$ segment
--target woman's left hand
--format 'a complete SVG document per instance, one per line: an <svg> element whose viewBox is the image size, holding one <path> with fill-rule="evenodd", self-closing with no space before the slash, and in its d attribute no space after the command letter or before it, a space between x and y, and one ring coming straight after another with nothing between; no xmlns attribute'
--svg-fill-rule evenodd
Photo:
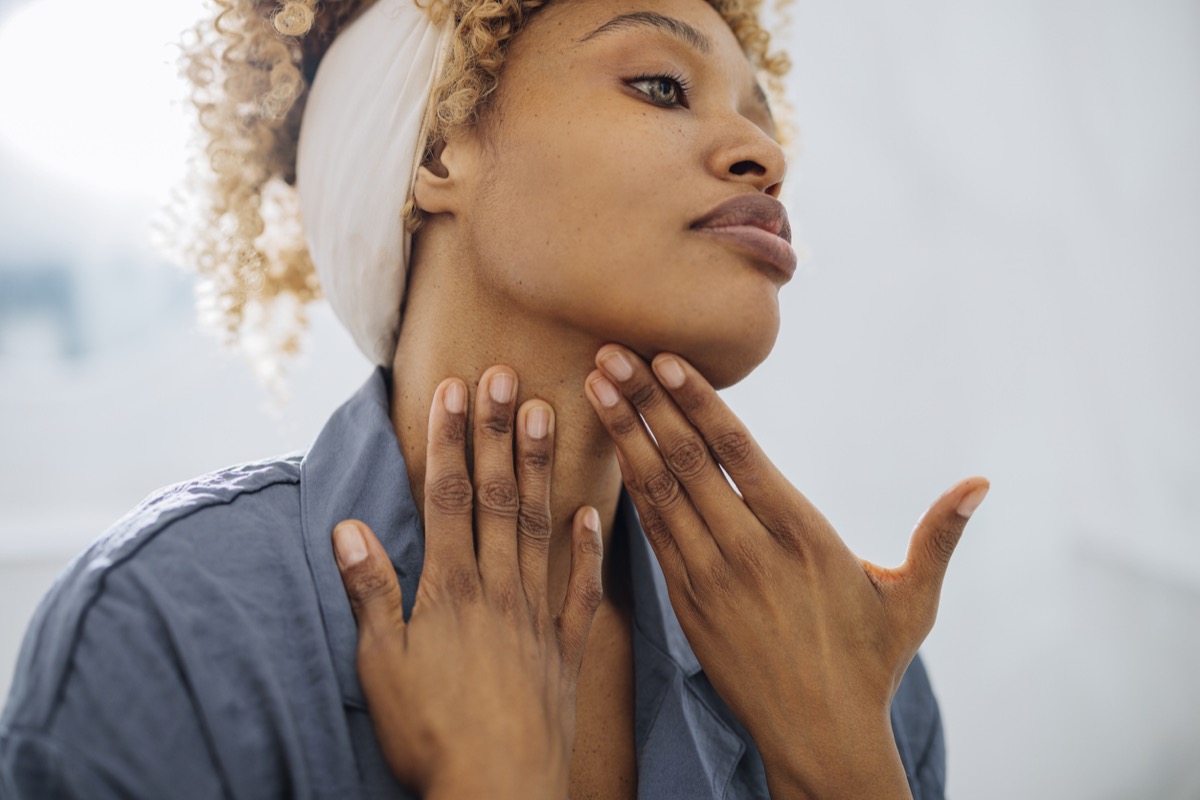
<svg viewBox="0 0 1200 800"><path fill-rule="evenodd" d="M616 444L624 481L636 505L645 533L665 573L671 601L685 634L713 687L755 739L766 765L772 797L909 797L907 782L891 732L890 704L908 665L935 622L943 576L967 519L989 489L985 478L965 479L938 499L915 527L904 564L889 570L854 556L820 512L778 471L708 382L678 355L659 354L652 369L632 351L610 343L596 355L600 369L587 376L587 395ZM730 486L719 468L723 467L739 491Z"/></svg>

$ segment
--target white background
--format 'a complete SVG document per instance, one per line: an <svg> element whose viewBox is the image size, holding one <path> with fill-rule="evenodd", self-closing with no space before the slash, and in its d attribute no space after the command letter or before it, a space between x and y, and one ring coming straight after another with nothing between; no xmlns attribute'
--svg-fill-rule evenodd
<svg viewBox="0 0 1200 800"><path fill-rule="evenodd" d="M913 522L928 503L961 476L987 474L994 489L968 528L944 587L940 619L924 650L948 733L950 795L959 798L1200 799L1200 366L1200 4L1183 0L968 0L960 2L801 1L792 10L787 44L796 64L790 89L802 129L804 150L791 167L786 200L812 256L783 294L784 327L770 360L726 396L788 475L822 508L860 556L898 563ZM38 598L68 557L154 488L232 463L307 446L328 414L365 379L369 368L327 313L319 311L288 409L272 416L246 368L193 329L183 275L136 274L97 257L110 226L86 221L111 187L60 185L39 199L10 188L50 168L19 142L4 142L5 116L29 109L0 105L0 264L36 230L67 252L91 317L84 331L96 345L83 358L62 359L55 329L36 315L0 315L0 691L7 685L19 638ZM120 51L105 31L89 28L87 37L107 42L86 69L104 73L103 53ZM33 73L79 69L82 65L43 59L28 66ZM147 0L108 16L116 36ZM94 161L138 160L114 146L91 154ZM138 35L169 40L174 17ZM139 151L162 152L165 140L157 133ZM139 286L127 313L110 311ZM0 69L0 103L13 76ZM115 82L137 99L139 84ZM122 137L150 136L140 124Z"/></svg>

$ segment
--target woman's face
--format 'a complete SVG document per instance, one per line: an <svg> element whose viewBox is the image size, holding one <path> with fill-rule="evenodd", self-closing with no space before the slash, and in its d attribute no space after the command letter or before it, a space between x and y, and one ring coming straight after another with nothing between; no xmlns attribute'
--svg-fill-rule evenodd
<svg viewBox="0 0 1200 800"><path fill-rule="evenodd" d="M457 225L497 302L602 339L621 342L648 357L665 349L685 355L718 387L739 381L769 354L779 329L778 291L790 276L743 246L690 226L723 201L746 195L778 196L787 166L753 69L723 18L704 0L556 0L537 12L511 45L498 90L496 116L489 121L492 150L482 145L475 191L466 194ZM636 15L597 32L606 23L630 13Z"/></svg>

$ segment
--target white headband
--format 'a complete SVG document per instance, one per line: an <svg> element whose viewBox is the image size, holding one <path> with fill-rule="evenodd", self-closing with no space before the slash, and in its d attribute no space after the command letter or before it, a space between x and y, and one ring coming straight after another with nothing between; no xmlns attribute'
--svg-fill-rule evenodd
<svg viewBox="0 0 1200 800"><path fill-rule="evenodd" d="M412 237L404 228L401 212L410 194L422 156L425 110L453 34L453 14L437 26L413 0L378 0L338 34L322 58L313 79L301 123L296 160L296 179L305 238L325 296L364 354L375 364L390 365L395 354Z"/></svg>

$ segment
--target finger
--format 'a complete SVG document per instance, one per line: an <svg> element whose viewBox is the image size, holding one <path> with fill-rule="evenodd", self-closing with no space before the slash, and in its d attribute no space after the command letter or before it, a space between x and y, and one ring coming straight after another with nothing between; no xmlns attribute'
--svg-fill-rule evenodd
<svg viewBox="0 0 1200 800"><path fill-rule="evenodd" d="M685 489L669 468L633 406L625 399L603 372L595 370L585 379L586 393L628 467L623 474L632 491L665 525L676 545L689 572L704 570L722 556L706 524L692 503Z"/></svg>
<svg viewBox="0 0 1200 800"><path fill-rule="evenodd" d="M542 400L530 400L523 404L518 412L517 479L520 502L517 526L518 564L525 596L531 607L548 616L547 583L549 545L551 529L550 494L550 481L553 465L555 430L555 416L551 407Z"/></svg>
<svg viewBox="0 0 1200 800"><path fill-rule="evenodd" d="M593 507L583 507L574 516L572 539L571 567L566 594L556 621L563 662L569 669L572 676L578 675L594 615L603 597L602 574L603 548L598 513Z"/></svg>
<svg viewBox="0 0 1200 800"><path fill-rule="evenodd" d="M395 570L381 544L366 524L356 520L347 520L338 524L332 533L335 557L351 607L361 633L366 632L380 633L404 628L401 588Z"/></svg>
<svg viewBox="0 0 1200 800"><path fill-rule="evenodd" d="M986 478L974 477L962 481L935 501L918 522L911 538L905 562L896 572L911 579L905 583L936 602L951 558L960 540L967 521L987 494L990 484Z"/></svg>
<svg viewBox="0 0 1200 800"><path fill-rule="evenodd" d="M515 590L518 572L516 534L519 498L514 469L513 431L517 376L506 367L496 367L486 371L481 378L476 396L474 426L474 511L480 575L485 587L510 592Z"/></svg>
<svg viewBox="0 0 1200 800"><path fill-rule="evenodd" d="M653 369L677 405L698 429L710 451L734 483L749 508L776 536L796 536L816 530L833 531L824 517L786 478L766 455L745 426L702 375L683 358L673 354L663 353L654 358Z"/></svg>
<svg viewBox="0 0 1200 800"><path fill-rule="evenodd" d="M683 557L666 523L642 495L632 479L631 469L618 447L616 454L623 480L637 511L641 527L656 556L667 580L669 586L678 586L685 589L690 593L693 588Z"/></svg>
<svg viewBox="0 0 1200 800"><path fill-rule="evenodd" d="M660 379L639 356L626 348L610 345L598 352L597 362L643 418L652 433L666 465L680 482L722 550L733 542L721 538L745 530L758 522L741 497L730 485L713 457L703 436L686 417L660 383Z"/></svg>
<svg viewBox="0 0 1200 800"><path fill-rule="evenodd" d="M460 380L452 378L442 382L435 391L430 413L427 443L427 458L424 490L426 554L425 569L438 580L447 580L457 589L465 592L478 583L478 570L474 548L472 521L472 485L466 469L465 445L467 417L467 397L465 385Z"/></svg>

